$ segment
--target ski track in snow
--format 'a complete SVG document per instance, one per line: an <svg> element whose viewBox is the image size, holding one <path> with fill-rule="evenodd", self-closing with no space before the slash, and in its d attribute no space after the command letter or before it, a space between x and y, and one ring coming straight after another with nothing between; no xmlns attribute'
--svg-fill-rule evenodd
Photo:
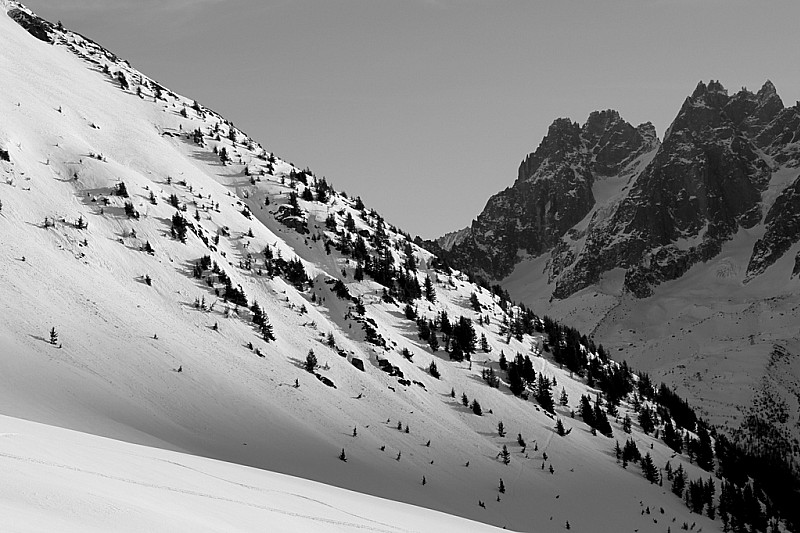
<svg viewBox="0 0 800 533"><path fill-rule="evenodd" d="M51 461L0 452L0 457L10 460L76 472L83 474L157 490L166 491L240 505L279 514L312 521L322 523L381 533L413 532L417 530L410 530L379 522L348 512L319 500L297 494L271 489L264 489L218 477L173 461L159 460L203 474L228 483L252 490L265 493L278 493L310 501L323 506L359 519L377 524L381 527L330 519L319 516L292 512L274 507L266 506L202 492L156 484L112 475Z"/></svg>

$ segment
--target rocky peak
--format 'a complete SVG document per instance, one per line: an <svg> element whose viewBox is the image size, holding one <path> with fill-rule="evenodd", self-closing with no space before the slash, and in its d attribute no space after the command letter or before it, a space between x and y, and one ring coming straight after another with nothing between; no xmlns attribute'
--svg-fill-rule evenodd
<svg viewBox="0 0 800 533"><path fill-rule="evenodd" d="M545 161L560 162L581 148L580 126L567 118L558 118L549 126L548 132L534 152L528 155L519 167L518 180L525 180L530 178Z"/></svg>
<svg viewBox="0 0 800 533"><path fill-rule="evenodd" d="M719 81L710 80L707 86L701 79L689 99L694 104L703 104L718 108L724 106L728 99L728 92Z"/></svg>
<svg viewBox="0 0 800 533"><path fill-rule="evenodd" d="M517 180L513 186L491 197L483 211L473 222L468 232L459 233L459 239L440 239L437 246L448 250L448 257L455 266L470 269L494 279L500 279L508 274L525 253L538 255L555 246L566 232L590 213L595 204L592 189L595 179L619 174L636 158L645 151L653 149L658 143L652 123L636 128L621 118L616 110L593 112L583 126L565 118L555 120L535 151L527 156L520 165Z"/></svg>
<svg viewBox="0 0 800 533"><path fill-rule="evenodd" d="M655 146L658 142L658 138L655 126L650 122L648 121L637 126L636 128L640 136L641 136L645 143L651 146Z"/></svg>
<svg viewBox="0 0 800 533"><path fill-rule="evenodd" d="M588 139L599 139L609 128L622 120L618 111L610 109L602 111L592 111L582 129L582 135Z"/></svg>
<svg viewBox="0 0 800 533"><path fill-rule="evenodd" d="M757 94L759 101L766 101L774 97L778 97L779 99L776 89L774 85L770 80L766 80L762 87Z"/></svg>
<svg viewBox="0 0 800 533"><path fill-rule="evenodd" d="M777 94L774 85L768 80L755 95L744 88L732 97L725 106L724 111L728 118L750 139L756 138L766 126L772 122L784 108L783 102Z"/></svg>
<svg viewBox="0 0 800 533"><path fill-rule="evenodd" d="M650 125L652 132L646 132L647 138L636 128L621 118L619 113L614 110L592 112L583 127L581 133L587 150L591 156L592 169L597 176L609 176L618 174L631 159L639 155L643 148L653 147L656 140L655 128Z"/></svg>

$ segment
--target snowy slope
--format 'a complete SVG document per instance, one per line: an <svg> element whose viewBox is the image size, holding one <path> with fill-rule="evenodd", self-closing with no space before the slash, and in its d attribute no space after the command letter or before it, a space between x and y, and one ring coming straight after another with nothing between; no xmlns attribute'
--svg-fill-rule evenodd
<svg viewBox="0 0 800 533"><path fill-rule="evenodd" d="M800 249L796 245L770 269L759 277L745 284L747 265L753 245L763 229L741 230L712 262L696 264L680 279L667 282L656 288L652 296L640 299L622 292L622 268L615 281L613 272L605 275L601 283L563 300L552 300L546 277L540 274L544 257L522 263L502 284L512 295L543 313L555 317L593 334L597 342L602 342L613 356L626 359L631 364L672 385L692 402L709 421L729 431L736 430L752 412L751 406L766 387L775 393L775 401L787 404L788 420L772 422L784 427L797 439L800 380L800 368L795 363L776 367L772 362L774 349L796 354L799 339L800 297L796 279L790 279L795 255Z"/></svg>
<svg viewBox="0 0 800 533"><path fill-rule="evenodd" d="M341 532L360 531L390 533L437 531L497 531L492 527L436 512L327 486L293 477L189 455L140 446L2 416L0 420L0 473L4 481L0 490L0 529L7 532L49 530L65 532L146 531L182 532L267 530L277 532L311 531L320 532Z"/></svg>
<svg viewBox="0 0 800 533"><path fill-rule="evenodd" d="M299 218L284 218L291 192L305 189L291 180L301 169L274 156L212 111L170 92L84 37L54 29L56 45L38 41L8 17L0 16L0 145L11 161L0 161L0 287L0 413L135 443L261 468L523 531L561 531L568 521L578 531L664 531L669 523L696 523L706 531L720 530L721 524L691 513L667 488L645 482L637 467L622 469L613 456L614 439L592 435L584 423L569 416L581 395L598 393L532 349L541 342L530 335L508 341L499 331L504 314L498 298L461 277L433 270L431 254L411 245L420 284L428 276L435 280L436 304L419 298L417 311L430 319L440 312L477 319L468 299L475 292L490 323L476 326L477 335L485 334L492 351L473 355L473 364L449 362L443 350L432 354L398 304L382 300L382 287L372 280L354 281L354 261L329 245L340 238L325 225L331 215L340 229L352 215L356 232L385 233L397 263L403 260L407 237L338 192L324 202L299 200ZM98 480L131 479L166 487L156 461L169 453L99 444L103 454L73 454L85 437L69 436L64 451L45 464L19 460L26 455L12 444L0 464L15 479L34 477L26 495L3 492L0 503L25 522L41 507L41 490L64 496L64 486L46 480L56 464L92 471ZM505 385L491 389L480 379L483 368L497 370L500 352L531 354L535 370L557 380L571 398L568 406L555 409L571 433L562 439L554 431L555 420L535 405L512 396ZM194 278L195 263L207 254L268 316L277 340L266 343L252 323L252 313L220 298L223 285L209 270ZM256 488L280 478L237 467L204 461L199 469L242 484L233 500L252 502ZM42 514L34 529L95 523L110 502L94 493L84 498L96 511L67 515L74 502ZM299 259L314 285L298 288L283 277L265 274L265 248L285 260ZM705 474L655 439L635 430L632 437L659 464L683 462L692 479ZM4 418L2 432L25 434L38 454L50 431ZM143 494L141 504L122 511L150 525L152 498L188 498L178 494ZM191 228L184 244L172 236L173 194ZM177 486L212 495L229 488L191 475ZM342 278L350 293L364 301L365 315L358 317L353 301L338 298L331 289L333 280ZM331 388L302 368L309 350L314 351ZM213 520L239 503L208 507L206 528L218 527ZM462 393L481 402L485 415L476 416L458 401ZM387 345L366 342L363 324L370 320ZM380 370L379 357L402 369L407 383ZM135 457L117 469L110 458L133 452ZM508 466L496 458L503 444L513 453ZM440 519L420 511L415 519L426 526ZM435 380L426 369L435 360L442 377ZM626 440L618 421L611 421L618 441ZM287 520L287 530L307 530L307 525ZM304 484L297 490L309 497L318 489ZM218 154L224 147L232 160L223 165ZM509 433L501 438L495 429L501 420ZM295 509L298 503L288 496L282 509ZM242 529L259 516L244 513ZM518 433L529 443L525 453L517 443ZM125 202L139 214L138 219L126 215ZM496 491L501 477L508 489L502 496ZM50 328L56 328L59 340L50 344ZM115 194L123 182L130 198ZM411 362L400 354L404 347L414 355ZM364 373L352 364L354 358L364 362ZM202 145L191 138L199 127ZM664 509L655 517L644 509ZM343 448L349 461L337 460ZM623 402L621 416L632 410Z"/></svg>

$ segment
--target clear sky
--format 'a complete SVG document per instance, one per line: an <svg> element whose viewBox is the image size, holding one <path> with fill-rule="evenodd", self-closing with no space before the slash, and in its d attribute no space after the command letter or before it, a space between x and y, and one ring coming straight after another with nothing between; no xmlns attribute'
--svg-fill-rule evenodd
<svg viewBox="0 0 800 533"><path fill-rule="evenodd" d="M90 37L173 90L213 108L276 154L333 182L335 188L359 195L401 229L428 238L467 226L482 209L490 195L513 184L520 161L537 146L553 119L566 116L582 124L592 110L615 108L632 124L653 121L660 137L699 80L719 79L731 93L744 86L754 91L770 78L787 106L800 100L800 2L794 0L123 0L27 0L26 5L44 17Z"/></svg>

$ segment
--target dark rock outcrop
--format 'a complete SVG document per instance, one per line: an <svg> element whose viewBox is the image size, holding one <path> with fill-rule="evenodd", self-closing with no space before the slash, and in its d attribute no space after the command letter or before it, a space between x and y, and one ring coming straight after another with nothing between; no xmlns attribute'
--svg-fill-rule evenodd
<svg viewBox="0 0 800 533"><path fill-rule="evenodd" d="M790 185L786 187L770 209L765 219L766 229L765 235L756 242L747 269L747 281L762 273L773 264L789 250L791 246L800 240L800 174Z"/></svg>
<svg viewBox="0 0 800 533"><path fill-rule="evenodd" d="M53 39L52 35L53 25L49 22L39 17L17 8L8 11L8 16L21 26L33 36L42 41L53 44Z"/></svg>

